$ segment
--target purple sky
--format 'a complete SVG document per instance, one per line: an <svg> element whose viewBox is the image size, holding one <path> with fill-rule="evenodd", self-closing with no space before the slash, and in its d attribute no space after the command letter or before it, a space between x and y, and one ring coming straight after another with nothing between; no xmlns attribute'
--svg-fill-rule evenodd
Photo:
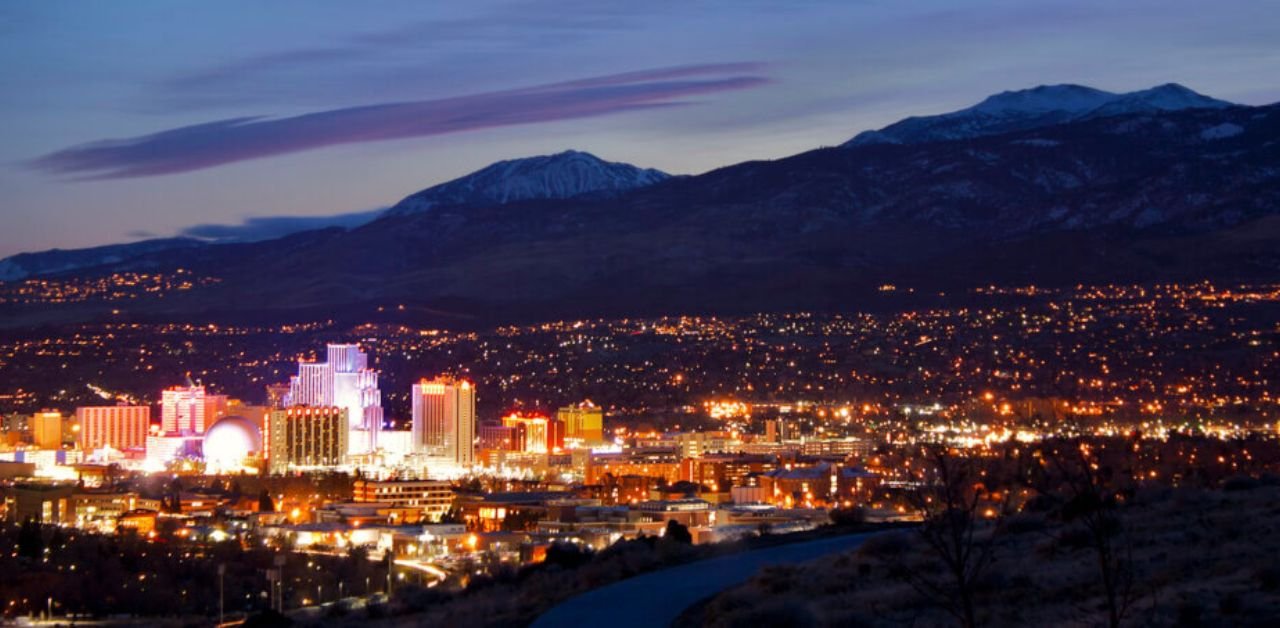
<svg viewBox="0 0 1280 628"><path fill-rule="evenodd" d="M1176 81L1208 95L1250 105L1280 101L1280 5L1265 2L1184 0L915 2L880 0L718 0L615 3L592 0L445 3L379 2L376 11L355 3L307 1L178 3L168 1L92 3L50 0L0 3L0 230L0 257L22 251L85 246L181 233L194 226L308 224L315 217L343 214L343 220L498 160L576 148L612 160L690 174L746 159L774 158L837 142L903 117L958 109L999 91L1050 83L1074 82L1121 92Z"/></svg>

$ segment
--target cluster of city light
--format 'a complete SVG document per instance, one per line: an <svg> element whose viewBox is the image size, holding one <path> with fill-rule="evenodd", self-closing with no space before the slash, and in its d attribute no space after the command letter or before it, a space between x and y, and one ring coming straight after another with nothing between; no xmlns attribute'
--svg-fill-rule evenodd
<svg viewBox="0 0 1280 628"><path fill-rule="evenodd" d="M111 301L128 300L150 297L160 298L170 293L187 291L221 282L217 277L196 276L189 271L178 269L172 275L159 273L119 272L100 277L55 279L51 278L36 278L13 282L0 282L0 304L56 304L92 301Z"/></svg>

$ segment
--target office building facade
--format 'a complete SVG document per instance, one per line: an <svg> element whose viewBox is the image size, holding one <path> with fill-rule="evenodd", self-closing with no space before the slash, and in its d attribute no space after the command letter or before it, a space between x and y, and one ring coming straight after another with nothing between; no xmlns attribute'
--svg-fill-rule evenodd
<svg viewBox="0 0 1280 628"><path fill-rule="evenodd" d="M293 469L335 467L344 464L347 458L349 429L347 409L331 406L294 406L286 409L271 411L264 434L268 473L281 474Z"/></svg>
<svg viewBox="0 0 1280 628"><path fill-rule="evenodd" d="M425 379L411 387L412 411L412 436L415 452L463 468L472 466L475 461L476 416L475 411L475 389L469 382L443 378L429 381Z"/></svg>
<svg viewBox="0 0 1280 628"><path fill-rule="evenodd" d="M586 446L598 445L604 443L603 426L603 409L588 401L579 404L560 408L557 412L556 418L564 424L566 439L580 443Z"/></svg>
<svg viewBox="0 0 1280 628"><path fill-rule="evenodd" d="M58 412L45 411L33 414L29 420L29 425L33 443L37 449L57 449L61 447L62 443L64 423L64 417Z"/></svg>
<svg viewBox="0 0 1280 628"><path fill-rule="evenodd" d="M298 366L298 374L292 378L285 406L336 406L347 410L351 432L348 437L349 453L353 455L371 453L378 448L378 435L382 428L383 412L377 372L368 367L368 355L355 344L329 344L326 348L326 362L301 362Z"/></svg>
<svg viewBox="0 0 1280 628"><path fill-rule="evenodd" d="M164 434L171 436L195 436L202 435L210 424L224 413L227 403L227 396L209 394L203 386L189 385L169 388L161 392L161 429Z"/></svg>
<svg viewBox="0 0 1280 628"><path fill-rule="evenodd" d="M77 440L80 448L87 451L98 449L108 446L118 450L144 448L151 419L151 408L147 406L104 406L80 407L76 409L76 421L79 426Z"/></svg>

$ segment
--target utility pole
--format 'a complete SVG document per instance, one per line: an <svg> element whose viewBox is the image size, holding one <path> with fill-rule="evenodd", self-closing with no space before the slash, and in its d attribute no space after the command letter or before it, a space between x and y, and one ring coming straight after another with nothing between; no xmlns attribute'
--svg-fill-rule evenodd
<svg viewBox="0 0 1280 628"><path fill-rule="evenodd" d="M385 554L387 566L387 578L386 595L390 598L392 591L392 574L394 567L394 558L391 549L387 549Z"/></svg>
<svg viewBox="0 0 1280 628"><path fill-rule="evenodd" d="M276 597L277 585L279 578L279 571L276 567L266 570L269 592L269 608L272 610L276 610Z"/></svg>
<svg viewBox="0 0 1280 628"><path fill-rule="evenodd" d="M225 563L219 563L217 570L219 578L219 626L225 623L225 594L224 583L226 568Z"/></svg>
<svg viewBox="0 0 1280 628"><path fill-rule="evenodd" d="M274 564L278 571L278 576L276 592L276 607L277 612L283 613L283 589L285 556L278 554L274 559Z"/></svg>

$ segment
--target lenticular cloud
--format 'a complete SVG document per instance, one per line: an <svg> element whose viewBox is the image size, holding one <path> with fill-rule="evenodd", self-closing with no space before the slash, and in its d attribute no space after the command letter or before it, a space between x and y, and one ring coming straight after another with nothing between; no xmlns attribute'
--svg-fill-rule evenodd
<svg viewBox="0 0 1280 628"><path fill-rule="evenodd" d="M337 145L436 135L496 127L598 116L629 111L686 104L684 97L754 87L768 81L757 73L761 66L752 62L674 67L594 77L553 84L433 100L379 104L322 111L286 118L242 117L180 127L140 137L107 140L71 147L36 159L32 164L47 171L89 179L129 178L186 172L240 161Z"/></svg>

